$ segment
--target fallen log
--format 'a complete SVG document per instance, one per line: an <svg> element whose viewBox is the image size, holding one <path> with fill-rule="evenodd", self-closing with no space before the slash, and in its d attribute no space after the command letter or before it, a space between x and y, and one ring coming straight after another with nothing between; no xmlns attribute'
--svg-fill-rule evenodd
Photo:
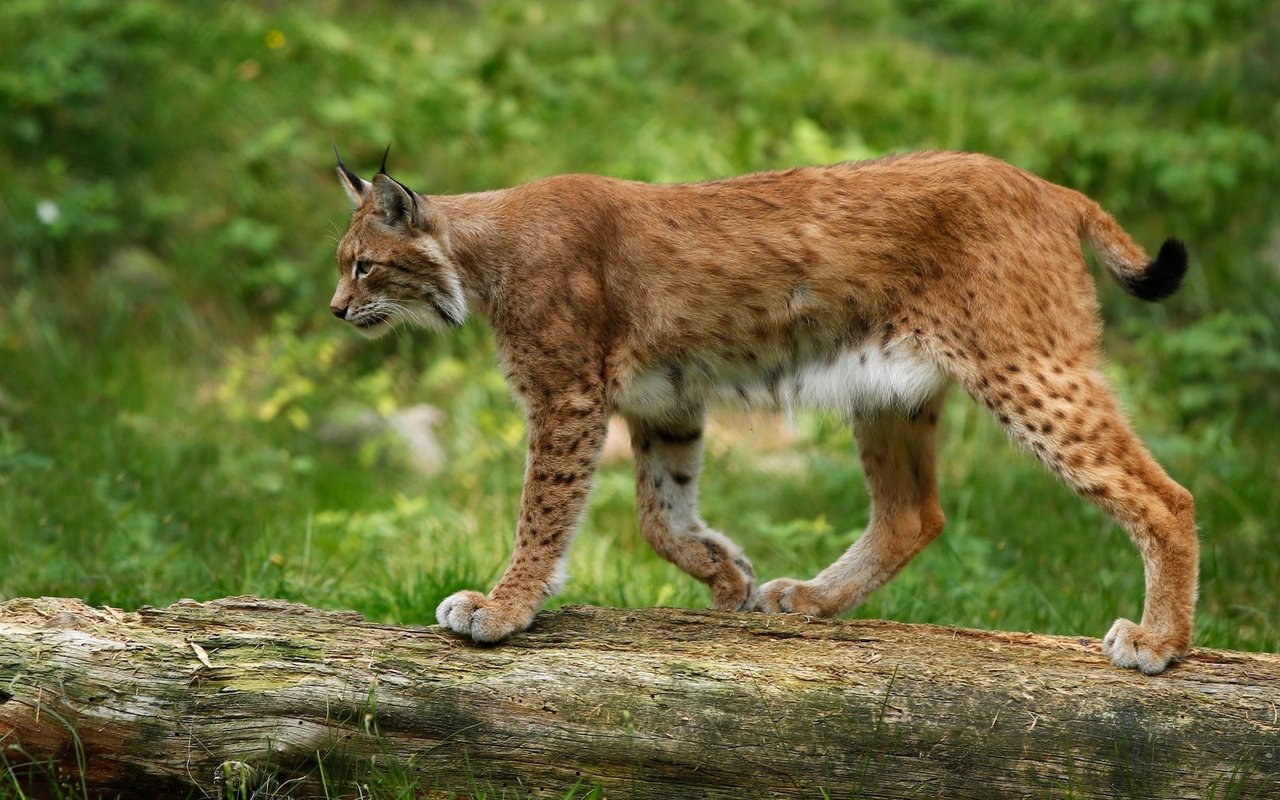
<svg viewBox="0 0 1280 800"><path fill-rule="evenodd" d="M1005 797L1280 797L1280 656L1200 649L1160 677L1109 667L1093 639L988 632L876 621L829 622L796 617L662 609L626 610L574 607L540 615L533 629L500 646L477 646L432 628L396 627L280 601L240 598L123 612L66 599L15 599L0 605L0 751L14 781L39 794L56 780L92 796L369 796L368 783L396 778L453 796L564 796L571 787L600 787L609 798L890 797L1000 798Z"/></svg>

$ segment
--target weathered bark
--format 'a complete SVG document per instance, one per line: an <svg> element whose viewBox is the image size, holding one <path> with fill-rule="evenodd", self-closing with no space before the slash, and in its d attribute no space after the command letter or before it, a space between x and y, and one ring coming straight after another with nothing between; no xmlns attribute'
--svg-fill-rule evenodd
<svg viewBox="0 0 1280 800"><path fill-rule="evenodd" d="M1280 656L1201 649L1158 678L1111 668L1099 654L1096 640L984 632L882 622L821 622L792 617L656 609L631 611L575 607L541 615L532 630L498 647L479 647L430 628L397 628L278 601L234 598L125 613L64 599L14 600L0 606L0 748L11 765L29 759L58 765L62 779L111 796L203 796L220 790L214 778L285 787L294 796L310 796L321 781L318 754L329 785L396 770L445 791L491 790L493 796L561 796L573 784L604 786L606 796L652 798L841 797L1280 797Z"/></svg>

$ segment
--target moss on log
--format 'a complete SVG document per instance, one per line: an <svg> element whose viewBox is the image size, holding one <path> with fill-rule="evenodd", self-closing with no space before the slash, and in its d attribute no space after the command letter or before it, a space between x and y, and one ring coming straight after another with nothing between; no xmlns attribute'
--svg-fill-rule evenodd
<svg viewBox="0 0 1280 800"><path fill-rule="evenodd" d="M346 779L350 797L358 784L392 773L442 791L499 796L562 796L570 786L600 786L610 798L873 797L1021 798L1026 797L1280 797L1280 656L1201 649L1163 675L1150 677L1109 667L1093 639L985 632L874 621L829 622L795 617L664 609L626 610L572 607L540 615L532 630L498 647L477 646L431 628L395 627L279 601L237 598L123 612L68 599L16 599L0 605L0 749L18 781L30 780L24 761L53 765L29 773L111 796L249 796L256 786L302 797Z"/></svg>

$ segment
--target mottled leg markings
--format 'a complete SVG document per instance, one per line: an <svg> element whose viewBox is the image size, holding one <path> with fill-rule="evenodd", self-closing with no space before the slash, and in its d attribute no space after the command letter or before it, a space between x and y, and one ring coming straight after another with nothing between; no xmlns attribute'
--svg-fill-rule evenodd
<svg viewBox="0 0 1280 800"><path fill-rule="evenodd" d="M837 561L807 582L785 577L768 582L760 588L759 609L768 612L792 612L818 616L833 616L855 606L899 572L912 558L941 533L945 521L939 501L935 475L936 428L944 396L940 393L911 415L887 413L854 420L856 438L872 502L870 523L866 531Z"/></svg>
<svg viewBox="0 0 1280 800"><path fill-rule="evenodd" d="M563 588L569 546L585 507L605 435L607 418L602 399L584 393L583 397L567 400L549 408L529 409L529 454L512 558L502 577L487 596L475 591L461 591L445 599L437 609L438 622L477 641L492 642L529 627L540 603Z"/></svg>
<svg viewBox="0 0 1280 800"><path fill-rule="evenodd" d="M700 413L679 420L668 420L658 423L628 419L636 465L637 508L643 534L659 554L711 588L715 609L734 610L750 608L755 604L755 571L739 547L729 538L707 526L698 515L697 504L698 479L701 469L704 415Z"/></svg>
<svg viewBox="0 0 1280 800"><path fill-rule="evenodd" d="M1166 474L1133 432L1104 379L1092 369L1067 368L1050 363L1006 366L1003 376L973 392L979 401L988 406L1012 435L1023 443L1080 495L1091 501L1122 525L1143 556L1146 584L1146 595L1141 624L1119 618L1103 640L1103 651L1115 665L1155 674L1186 653L1190 645L1198 569L1198 547L1192 495Z"/></svg>

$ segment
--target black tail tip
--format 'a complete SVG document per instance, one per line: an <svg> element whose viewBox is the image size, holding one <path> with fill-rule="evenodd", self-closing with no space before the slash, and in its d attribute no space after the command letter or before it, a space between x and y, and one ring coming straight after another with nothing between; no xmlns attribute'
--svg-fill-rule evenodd
<svg viewBox="0 0 1280 800"><path fill-rule="evenodd" d="M1135 296L1143 300L1152 302L1162 300L1178 291L1188 269L1188 253L1185 244L1177 238L1169 238L1162 245L1155 260L1149 264L1144 272L1124 282L1127 290Z"/></svg>

